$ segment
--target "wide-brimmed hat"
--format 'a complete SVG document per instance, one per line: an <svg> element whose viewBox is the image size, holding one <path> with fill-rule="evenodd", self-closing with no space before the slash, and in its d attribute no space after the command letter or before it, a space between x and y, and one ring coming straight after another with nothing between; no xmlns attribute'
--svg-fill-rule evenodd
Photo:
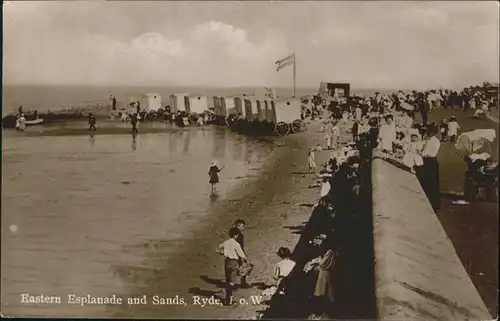
<svg viewBox="0 0 500 321"><path fill-rule="evenodd" d="M277 255L281 257L285 257L283 258L289 257L291 256L291 252L289 248L284 247L280 247L277 252Z"/></svg>

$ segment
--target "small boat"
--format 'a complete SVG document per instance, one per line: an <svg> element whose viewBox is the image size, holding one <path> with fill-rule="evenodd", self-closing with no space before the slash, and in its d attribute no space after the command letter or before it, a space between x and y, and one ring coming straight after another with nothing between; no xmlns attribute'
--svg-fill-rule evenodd
<svg viewBox="0 0 500 321"><path fill-rule="evenodd" d="M41 124L45 121L44 120L43 118L37 118L39 119L30 120L26 121L26 125L36 125Z"/></svg>

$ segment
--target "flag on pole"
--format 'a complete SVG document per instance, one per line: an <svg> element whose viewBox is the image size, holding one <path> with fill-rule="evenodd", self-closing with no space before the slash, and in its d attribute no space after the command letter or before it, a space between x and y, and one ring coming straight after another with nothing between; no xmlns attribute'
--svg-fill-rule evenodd
<svg viewBox="0 0 500 321"><path fill-rule="evenodd" d="M277 63L277 71L278 71L283 68L290 65L295 64L295 55L294 53L282 59L275 62L276 65Z"/></svg>

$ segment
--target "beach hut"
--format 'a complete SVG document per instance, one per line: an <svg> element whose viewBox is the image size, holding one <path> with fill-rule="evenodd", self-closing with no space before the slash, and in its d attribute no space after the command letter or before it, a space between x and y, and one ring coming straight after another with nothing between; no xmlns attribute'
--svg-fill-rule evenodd
<svg viewBox="0 0 500 321"><path fill-rule="evenodd" d="M143 100L143 102L141 102L142 107L144 107L144 110L151 111L158 111L162 106L161 95L160 95L156 93L148 93L150 94L146 94Z"/></svg>
<svg viewBox="0 0 500 321"><path fill-rule="evenodd" d="M297 132L304 128L305 128L305 123L301 119L301 103L300 99L296 98L292 98L288 99L281 99L271 102L271 106L269 116L270 116L269 121L275 124L275 132L280 136L289 134L291 132Z"/></svg>
<svg viewBox="0 0 500 321"><path fill-rule="evenodd" d="M220 116L227 117L228 115L228 113L226 105L226 101L224 97L220 97L218 98L220 109Z"/></svg>
<svg viewBox="0 0 500 321"><path fill-rule="evenodd" d="M264 99L258 99L254 102L256 103L257 115L257 120L260 121L265 121L267 120L266 115L267 117L267 111L266 106L268 105L268 101Z"/></svg>
<svg viewBox="0 0 500 321"><path fill-rule="evenodd" d="M259 119L259 115L258 104L261 104L258 100L253 97L252 98L248 98L244 100L245 112L245 118L249 121L253 121Z"/></svg>
<svg viewBox="0 0 500 321"><path fill-rule="evenodd" d="M184 94L182 93L180 94L174 94L170 95L170 102L171 110L172 112L183 111L189 112L189 101L188 94Z"/></svg>
<svg viewBox="0 0 500 321"><path fill-rule="evenodd" d="M208 102L208 98L207 96L197 95L191 95L188 97L189 101L189 107L190 113L192 113L201 114L209 110Z"/></svg>
<svg viewBox="0 0 500 321"><path fill-rule="evenodd" d="M215 115L218 116L222 116L221 109L221 105L219 97L215 96L212 97L213 102L213 106Z"/></svg>
<svg viewBox="0 0 500 321"><path fill-rule="evenodd" d="M242 118L245 119L245 110L243 107L243 99L245 98L239 97L234 97L234 106L236 111L236 115L239 116L241 115Z"/></svg>
<svg viewBox="0 0 500 321"><path fill-rule="evenodd" d="M248 120L246 121L251 121L253 120L252 107L252 101L249 99L243 99L243 107L244 113L243 111L244 117L244 119Z"/></svg>
<svg viewBox="0 0 500 321"><path fill-rule="evenodd" d="M230 97L229 98L225 98L221 99L221 103L225 106L225 108L227 115L225 116L236 116L238 115L235 103L235 99Z"/></svg>

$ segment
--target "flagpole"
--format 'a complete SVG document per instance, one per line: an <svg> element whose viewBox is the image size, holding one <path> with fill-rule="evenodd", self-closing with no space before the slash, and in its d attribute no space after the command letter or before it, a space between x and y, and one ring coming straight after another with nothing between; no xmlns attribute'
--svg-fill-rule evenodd
<svg viewBox="0 0 500 321"><path fill-rule="evenodd" d="M295 52L293 55L294 60L293 69L293 98L295 98L296 94L296 63Z"/></svg>

